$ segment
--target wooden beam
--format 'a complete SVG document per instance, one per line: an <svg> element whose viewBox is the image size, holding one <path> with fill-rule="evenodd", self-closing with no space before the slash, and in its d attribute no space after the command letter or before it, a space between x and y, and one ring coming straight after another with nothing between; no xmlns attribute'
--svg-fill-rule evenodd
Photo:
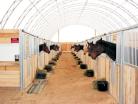
<svg viewBox="0 0 138 104"><path fill-rule="evenodd" d="M15 29L0 29L0 38L4 38L13 37L19 37L19 30Z"/></svg>

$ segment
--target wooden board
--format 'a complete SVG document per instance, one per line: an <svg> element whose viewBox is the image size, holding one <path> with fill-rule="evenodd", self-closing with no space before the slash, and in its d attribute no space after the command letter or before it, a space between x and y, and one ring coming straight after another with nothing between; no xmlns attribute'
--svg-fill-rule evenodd
<svg viewBox="0 0 138 104"><path fill-rule="evenodd" d="M24 83L25 83L24 87L26 88L30 85L31 85L34 80L36 73L37 68L38 70L37 61L38 56L36 55L32 55L30 58L23 60L24 72Z"/></svg>
<svg viewBox="0 0 138 104"><path fill-rule="evenodd" d="M19 87L20 85L20 70L19 63L17 62L0 62L0 87Z"/></svg>
<svg viewBox="0 0 138 104"><path fill-rule="evenodd" d="M99 79L105 79L106 77L106 67L105 60L106 58L102 56L100 56L99 58L98 56L97 63L97 74Z"/></svg>
<svg viewBox="0 0 138 104"><path fill-rule="evenodd" d="M44 52L40 52L38 57L39 61L38 59L39 64L38 62L38 67L41 69L43 69L45 64L44 63L44 59L45 61L44 56Z"/></svg>
<svg viewBox="0 0 138 104"><path fill-rule="evenodd" d="M45 53L45 65L47 65L50 60L49 59L49 54Z"/></svg>
<svg viewBox="0 0 138 104"><path fill-rule="evenodd" d="M124 97L125 104L135 104L135 68L131 66L127 65L125 65L124 68L124 87L125 85L124 89L125 88L124 92L125 90L124 94L125 98Z"/></svg>
<svg viewBox="0 0 138 104"><path fill-rule="evenodd" d="M19 36L19 30L15 29L0 29L0 44L11 43L11 38L18 38Z"/></svg>
<svg viewBox="0 0 138 104"><path fill-rule="evenodd" d="M135 98L135 104L138 104L138 68L136 68L135 73L135 96L134 94Z"/></svg>

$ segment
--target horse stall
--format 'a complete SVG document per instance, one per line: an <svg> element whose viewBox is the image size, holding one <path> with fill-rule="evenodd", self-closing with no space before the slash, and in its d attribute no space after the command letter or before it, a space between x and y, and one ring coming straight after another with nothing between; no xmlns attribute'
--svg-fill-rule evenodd
<svg viewBox="0 0 138 104"><path fill-rule="evenodd" d="M50 43L50 41L43 39L28 33L24 31L22 31L20 35L20 47L21 45L20 52L20 56L21 62L20 60L22 72L21 73L21 89L29 88L32 84L33 80L34 81L37 70L43 70L45 66L46 65L47 65L50 59L49 57L50 55L50 47L48 46Z"/></svg>
<svg viewBox="0 0 138 104"><path fill-rule="evenodd" d="M119 104L138 104L138 99L137 101L138 93L138 85L137 81L138 77L138 70L137 72L138 66L138 38L137 33L138 35L138 29L136 28L132 29L130 29L122 30L104 35L102 36L97 36L96 38L92 38L91 41L93 41L93 42L98 40L101 38L106 41L108 42L115 43L116 45L116 59L115 61L109 57L106 53L103 53L95 59L90 58L88 55L87 62L88 66L94 70L96 79L104 79L109 82L109 92Z"/></svg>
<svg viewBox="0 0 138 104"><path fill-rule="evenodd" d="M41 71L43 69L46 64L47 66L50 60L50 53L49 53L45 51L40 51L39 49L38 58L38 67ZM40 44L38 45L43 45L45 42L46 44L49 49L50 51L50 49L49 45L48 45L50 41L43 39L39 38L38 43Z"/></svg>
<svg viewBox="0 0 138 104"><path fill-rule="evenodd" d="M48 64L50 60L50 53L44 52L44 57L45 55L44 60L45 65L49 65ZM50 43L52 43L48 40L45 40L45 42L46 42L49 49L50 51Z"/></svg>
<svg viewBox="0 0 138 104"><path fill-rule="evenodd" d="M50 59L48 60L52 60L52 58L53 58L61 51L60 47L60 43L52 42L50 42L50 58L49 56ZM57 48L58 46L58 50Z"/></svg>
<svg viewBox="0 0 138 104"><path fill-rule="evenodd" d="M3 29L4 30L0 30L0 52L0 87L16 87L22 89L20 90L24 90L30 86L35 78L36 72L36 70L43 68L45 64L47 64L48 59L48 55L47 53L39 52L39 46L41 43L42 42L48 42L44 39L41 39L38 37L32 35L22 30L8 29L7 30Z"/></svg>

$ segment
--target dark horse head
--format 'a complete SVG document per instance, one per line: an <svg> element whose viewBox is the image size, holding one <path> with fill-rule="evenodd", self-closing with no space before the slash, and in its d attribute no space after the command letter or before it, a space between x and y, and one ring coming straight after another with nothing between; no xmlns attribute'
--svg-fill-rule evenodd
<svg viewBox="0 0 138 104"><path fill-rule="evenodd" d="M79 52L81 50L83 50L84 46L79 44L80 45L74 45L74 51Z"/></svg>
<svg viewBox="0 0 138 104"><path fill-rule="evenodd" d="M50 50L59 51L59 46L54 44L52 45L50 45Z"/></svg>
<svg viewBox="0 0 138 104"><path fill-rule="evenodd" d="M89 56L92 56L92 51L94 46L93 42L89 43L90 42L87 42L88 46L87 47L87 51Z"/></svg>
<svg viewBox="0 0 138 104"><path fill-rule="evenodd" d="M100 55L103 53L106 53L114 62L116 59L116 44L102 40L102 37L101 39L97 41L95 45L94 45L91 53L91 57L94 59L95 59Z"/></svg>
<svg viewBox="0 0 138 104"><path fill-rule="evenodd" d="M71 48L72 50L74 47L74 45L72 45Z"/></svg>
<svg viewBox="0 0 138 104"><path fill-rule="evenodd" d="M39 52L43 51L49 54L50 52L50 51L47 45L45 44L47 43L42 43L44 44L40 44L39 47Z"/></svg>

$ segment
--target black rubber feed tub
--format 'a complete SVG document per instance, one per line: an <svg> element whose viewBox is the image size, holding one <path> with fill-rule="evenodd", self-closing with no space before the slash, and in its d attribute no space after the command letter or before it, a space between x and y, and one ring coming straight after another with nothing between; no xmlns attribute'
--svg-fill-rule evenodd
<svg viewBox="0 0 138 104"><path fill-rule="evenodd" d="M90 69L89 69L85 71L84 74L85 76L90 77L94 77L94 71Z"/></svg>
<svg viewBox="0 0 138 104"><path fill-rule="evenodd" d="M53 69L52 65L47 65L44 67L45 71L46 69L48 73L49 72L53 70Z"/></svg>
<svg viewBox="0 0 138 104"><path fill-rule="evenodd" d="M87 69L87 64L85 64L81 63L80 66L81 69Z"/></svg>
<svg viewBox="0 0 138 104"><path fill-rule="evenodd" d="M109 85L108 81L97 81L97 89L100 91L108 91L108 85L109 87L108 83Z"/></svg>
<svg viewBox="0 0 138 104"><path fill-rule="evenodd" d="M38 70L36 73L36 79L46 79L47 74L46 71L47 70Z"/></svg>
<svg viewBox="0 0 138 104"><path fill-rule="evenodd" d="M80 60L78 60L77 63L79 65L83 62Z"/></svg>
<svg viewBox="0 0 138 104"><path fill-rule="evenodd" d="M51 61L50 60L49 65L56 65L56 61Z"/></svg>

